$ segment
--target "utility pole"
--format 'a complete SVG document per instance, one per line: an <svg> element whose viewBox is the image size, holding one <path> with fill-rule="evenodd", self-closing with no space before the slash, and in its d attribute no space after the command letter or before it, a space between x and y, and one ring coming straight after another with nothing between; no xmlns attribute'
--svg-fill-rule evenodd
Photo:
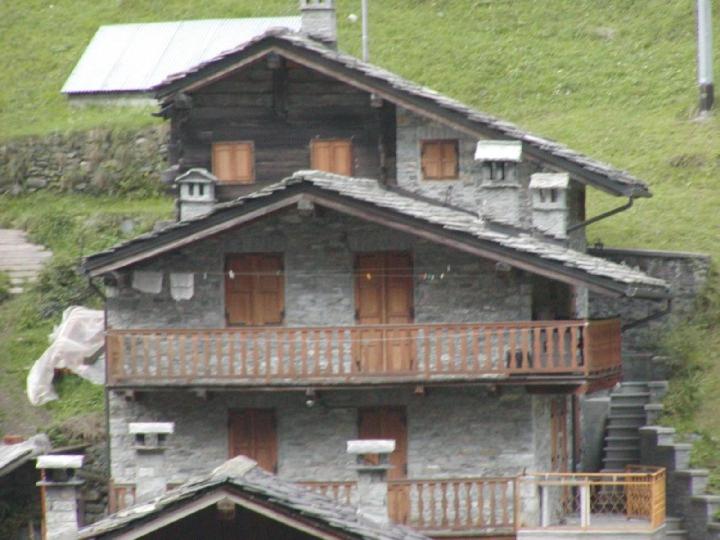
<svg viewBox="0 0 720 540"><path fill-rule="evenodd" d="M712 108L714 100L713 70L712 57L712 31L711 0L697 0L697 10L698 64L698 80L700 96L699 103L700 112L707 112Z"/></svg>

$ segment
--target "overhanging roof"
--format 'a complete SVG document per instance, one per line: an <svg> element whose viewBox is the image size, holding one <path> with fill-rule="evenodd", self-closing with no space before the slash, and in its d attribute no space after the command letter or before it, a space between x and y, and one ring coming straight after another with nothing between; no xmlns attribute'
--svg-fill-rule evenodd
<svg viewBox="0 0 720 540"><path fill-rule="evenodd" d="M113 25L100 26L62 88L62 93L70 95L94 94L145 93L173 73L191 68L243 43L275 27L300 30L300 17L268 17L264 18L220 19Z"/></svg>
<svg viewBox="0 0 720 540"><path fill-rule="evenodd" d="M578 153L561 144L525 131L513 124L478 111L439 93L406 80L393 73L328 47L300 33L281 29L273 29L208 61L172 75L154 88L160 100L171 101L177 92L191 92L222 78L269 53L274 52L303 65L371 93L423 116L446 124L477 138L516 140L522 142L524 155L557 169L568 172L577 180L598 188L610 194L632 197L651 197L647 184L627 172Z"/></svg>
<svg viewBox="0 0 720 540"><path fill-rule="evenodd" d="M306 199L319 205L469 253L500 262L537 274L576 285L583 285L604 294L632 296L647 298L668 298L669 291L666 283L629 267L567 248L551 241L535 237L526 232L516 231L503 232L485 222L473 213L388 187L373 179L352 178L318 171L299 171L291 177L228 203L218 205L209 215L176 223L160 231L147 234L86 258L82 269L91 276L102 275L143 261L249 222Z"/></svg>
<svg viewBox="0 0 720 540"><path fill-rule="evenodd" d="M119 537L124 538L139 538L222 500L227 500L272 518L281 519L287 524L319 538L344 538L378 540L429 540L425 536L407 527L393 524L382 525L359 517L356 508L336 502L329 498L275 476L259 468L255 462L243 456L239 456L228 461L207 476L193 480L151 501L140 503L105 518L79 531L78 539Z"/></svg>

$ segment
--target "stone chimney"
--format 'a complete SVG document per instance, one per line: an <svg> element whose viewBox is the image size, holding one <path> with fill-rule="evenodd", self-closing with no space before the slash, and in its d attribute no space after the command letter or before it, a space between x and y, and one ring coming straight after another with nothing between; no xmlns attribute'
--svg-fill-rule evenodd
<svg viewBox="0 0 720 540"><path fill-rule="evenodd" d="M334 48L337 46L337 28L335 4L335 0L300 0L301 22L301 29L303 33Z"/></svg>
<svg viewBox="0 0 720 540"><path fill-rule="evenodd" d="M134 438L134 447L136 454L135 501L140 502L152 499L165 493L167 484L167 476L165 464L165 453L167 446L167 437L174 432L174 423L168 422L140 422L128 424L128 431Z"/></svg>
<svg viewBox="0 0 720 540"><path fill-rule="evenodd" d="M356 455L357 461L355 468L358 474L357 491L358 516L380 524L389 524L387 471L392 467L389 463L389 456L395 449L395 440L352 440L347 442L347 454Z"/></svg>
<svg viewBox="0 0 720 540"><path fill-rule="evenodd" d="M536 173L531 176L529 187L532 201L532 226L543 233L559 239L567 239L567 234L569 213L568 202L568 192L570 185L569 175L565 173Z"/></svg>
<svg viewBox="0 0 720 540"><path fill-rule="evenodd" d="M520 175L520 164L522 152L522 144L518 141L494 140L482 140L477 143L474 158L479 167L479 185L477 190L478 206L480 215L498 223L515 226L523 226L523 214L521 206L522 187Z"/></svg>
<svg viewBox="0 0 720 540"><path fill-rule="evenodd" d="M205 169L199 168L192 168L174 180L178 187L178 197L179 219L182 220L190 219L208 214L213 208L216 202L215 191L217 178Z"/></svg>
<svg viewBox="0 0 720 540"><path fill-rule="evenodd" d="M78 496L77 489L84 482L76 478L76 472L82 465L83 455L42 455L37 458L36 468L41 470L41 479L37 484L42 490L46 536L46 540L76 540L79 528L77 500Z"/></svg>

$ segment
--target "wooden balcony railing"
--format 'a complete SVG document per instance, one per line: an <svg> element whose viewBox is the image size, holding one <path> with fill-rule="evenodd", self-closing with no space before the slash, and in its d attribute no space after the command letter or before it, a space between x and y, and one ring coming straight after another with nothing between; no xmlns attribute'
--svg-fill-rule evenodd
<svg viewBox="0 0 720 540"><path fill-rule="evenodd" d="M198 384L292 385L410 381L424 382L445 380L488 379L529 375L594 377L619 372L621 365L619 320L600 321L555 321L486 323L371 325L334 327L265 327L257 328L108 330L107 336L108 380L110 385Z"/></svg>
<svg viewBox="0 0 720 540"><path fill-rule="evenodd" d="M665 522L666 495L665 490L665 469L657 467L630 466L626 472L597 473L535 473L519 477L517 489L536 494L536 504L529 506L540 508L533 516L518 515L521 528L534 529L561 530L569 528L587 530L607 529L612 528L629 531L640 531L655 530ZM527 491L528 483L532 489Z"/></svg>
<svg viewBox="0 0 720 540"><path fill-rule="evenodd" d="M392 520L425 532L513 532L515 525L515 478L477 478L408 480L392 480L388 482L388 512ZM344 503L356 504L355 482L304 482L303 485Z"/></svg>

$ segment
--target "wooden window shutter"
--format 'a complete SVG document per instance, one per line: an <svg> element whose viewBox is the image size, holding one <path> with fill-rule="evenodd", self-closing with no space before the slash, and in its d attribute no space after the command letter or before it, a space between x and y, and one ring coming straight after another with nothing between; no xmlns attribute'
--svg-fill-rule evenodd
<svg viewBox="0 0 720 540"><path fill-rule="evenodd" d="M254 170L254 146L252 142L221 142L213 143L212 148L212 165L213 173L221 182L249 184L254 182L255 177Z"/></svg>
<svg viewBox="0 0 720 540"><path fill-rule="evenodd" d="M421 143L421 168L424 179L454 179L458 178L459 169L458 164L458 140L428 140Z"/></svg>
<svg viewBox="0 0 720 540"><path fill-rule="evenodd" d="M319 139L314 139L311 143L311 168L318 170L349 176L353 174L352 159L352 141L348 139L327 140Z"/></svg>
<svg viewBox="0 0 720 540"><path fill-rule="evenodd" d="M275 414L272 409L245 409L230 412L229 421L229 451L230 457L244 455L256 461L260 467L270 472L277 472L277 436Z"/></svg>
<svg viewBox="0 0 720 540"><path fill-rule="evenodd" d="M226 319L228 325L244 325L251 326L281 324L284 317L284 284L282 255L276 254L249 254L229 256L226 263L225 286Z"/></svg>

